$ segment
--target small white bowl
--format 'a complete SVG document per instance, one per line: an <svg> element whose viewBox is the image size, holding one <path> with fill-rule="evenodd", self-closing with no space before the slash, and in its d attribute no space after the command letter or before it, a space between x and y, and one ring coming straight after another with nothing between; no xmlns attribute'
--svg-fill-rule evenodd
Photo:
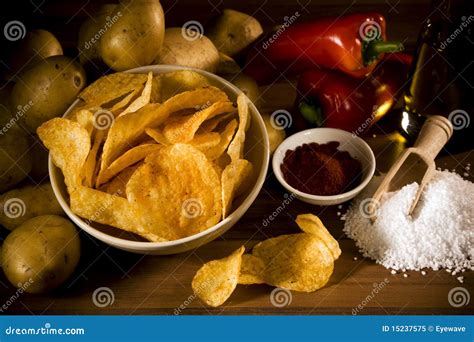
<svg viewBox="0 0 474 342"><path fill-rule="evenodd" d="M374 175L376 163L375 157L372 150L365 141L351 133L343 130L331 128L314 128L299 132L289 137L282 142L274 152L272 163L273 170L279 182L289 191L302 201L315 205L326 206L339 204L347 201L353 198L361 192L367 185ZM362 165L363 174L361 183L353 189L347 192L338 195L324 196L308 194L298 190L289 185L283 177L281 166L287 150L293 150L300 145L314 142L321 144L327 143L332 141L336 141L340 143L338 150L349 152L351 156L359 161Z"/></svg>
<svg viewBox="0 0 474 342"><path fill-rule="evenodd" d="M53 164L51 157L49 159L49 172L52 188L59 203L67 215L76 225L89 234L109 245L126 251L143 254L153 254L157 255L174 254L194 249L213 240L231 228L244 214L255 200L264 183L269 161L269 143L265 125L262 118L254 104L249 103L250 125L247 131L247 138L245 144L245 158L252 162L254 169L252 184L245 193L236 198L233 204L233 210L231 214L217 224L200 233L173 241L159 242L149 242L140 240L134 235L121 230L93 222L89 223L72 212L69 205L69 196L66 190L62 171ZM145 73L152 72L157 74L186 69L195 71L205 76L216 86L226 92L231 100L235 102L238 95L243 92L227 81L218 76L205 71L177 66L167 65L154 65L137 68L127 71L133 73ZM64 114L65 118L80 101L76 100Z"/></svg>

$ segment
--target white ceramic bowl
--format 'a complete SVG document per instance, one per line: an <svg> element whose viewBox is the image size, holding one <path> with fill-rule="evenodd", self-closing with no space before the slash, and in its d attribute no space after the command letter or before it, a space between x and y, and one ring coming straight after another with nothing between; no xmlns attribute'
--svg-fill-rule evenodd
<svg viewBox="0 0 474 342"><path fill-rule="evenodd" d="M314 128L299 132L289 137L282 142L274 152L272 163L273 170L279 182L299 199L305 202L316 205L326 206L338 204L345 202L353 198L365 188L374 174L376 164L375 157L372 150L365 141L349 132L343 130L331 128ZM362 181L358 186L351 190L341 194L329 196L323 196L308 194L298 190L289 185L283 177L281 170L281 165L287 150L293 150L302 144L315 142L321 144L330 142L335 141L340 143L338 150L349 152L351 156L361 162L363 171Z"/></svg>
<svg viewBox="0 0 474 342"><path fill-rule="evenodd" d="M267 171L269 160L269 144L264 122L254 104L249 104L249 109L251 121L247 134L245 145L245 158L254 164L253 185L249 190L234 201L232 213L219 223L197 234L177 240L165 242L150 242L144 241L132 234L110 227L94 223L89 224L72 212L69 206L69 197L65 186L62 172L52 162L49 157L49 171L52 187L56 197L66 214L76 225L89 234L109 245L127 251L144 254L154 254L161 255L178 253L194 249L213 240L231 228L243 215L254 201L262 187ZM243 92L227 81L215 75L205 71L167 65L156 65L137 68L127 71L133 73L146 73L150 71L157 74L186 69L193 70L207 77L213 84L226 92L231 100L235 102L238 95ZM64 118L80 102L76 100L65 113Z"/></svg>

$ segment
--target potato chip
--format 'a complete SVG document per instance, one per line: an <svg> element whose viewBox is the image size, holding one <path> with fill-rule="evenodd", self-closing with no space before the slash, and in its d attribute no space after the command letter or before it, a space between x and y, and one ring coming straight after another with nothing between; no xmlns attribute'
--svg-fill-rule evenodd
<svg viewBox="0 0 474 342"><path fill-rule="evenodd" d="M121 110L129 104L137 95L137 94L143 90L143 85L141 85L136 88L133 91L118 102L114 104L110 110L110 111L114 113L114 114Z"/></svg>
<svg viewBox="0 0 474 342"><path fill-rule="evenodd" d="M109 166L112 161L127 150L127 147L133 146L141 136L145 134L145 128L156 128L166 120L171 113L188 108L192 108L202 103L211 102L224 101L228 98L224 92L214 87L209 87L196 90L185 92L175 96L162 104L150 104L146 105L138 111L116 118L109 131L108 136L103 149L102 162L101 168L105 168Z"/></svg>
<svg viewBox="0 0 474 342"><path fill-rule="evenodd" d="M78 170L82 170L84 164L91 148L90 136L86 129L82 127L79 123L63 118L54 118L42 124L36 131L45 146L50 152L54 164L61 169L65 178L65 183L70 191L81 185L83 176Z"/></svg>
<svg viewBox="0 0 474 342"><path fill-rule="evenodd" d="M132 204L118 194L110 194L97 190L82 186L76 188L70 194L70 206L72 211L76 214L87 220L92 221L122 229L123 230L137 234L153 242L161 242L166 240L143 228L137 223L137 212Z"/></svg>
<svg viewBox="0 0 474 342"><path fill-rule="evenodd" d="M224 122L235 115L235 113L229 113L225 114L219 115L211 119L204 121L200 128L199 127L198 133L205 133L210 132L215 130L220 123Z"/></svg>
<svg viewBox="0 0 474 342"><path fill-rule="evenodd" d="M236 288L240 272L242 256L245 250L244 245L227 257L217 260L210 261L202 266L197 272L192 281L192 287L195 294L205 303L210 306L215 307L222 305L230 296Z"/></svg>
<svg viewBox="0 0 474 342"><path fill-rule="evenodd" d="M235 110L232 103L228 101L219 101L191 115L172 118L164 125L163 133L167 140L173 143L186 143L192 140L196 132L204 121L220 114L231 112Z"/></svg>
<svg viewBox="0 0 474 342"><path fill-rule="evenodd" d="M257 257L252 254L246 254L242 256L242 261L241 270L239 275L238 284L248 285L255 284L264 284L265 282L263 276L265 268L265 264L261 259Z"/></svg>
<svg viewBox="0 0 474 342"><path fill-rule="evenodd" d="M340 256L341 252L338 242L333 237L328 231L320 219L316 216L312 214L302 214L297 216L296 222L302 231L317 236L320 240L324 242L332 254L335 261Z"/></svg>
<svg viewBox="0 0 474 342"><path fill-rule="evenodd" d="M89 134L91 137L94 129L94 115L92 111L86 109L82 109L75 114L75 121L79 123L84 129L86 129Z"/></svg>
<svg viewBox="0 0 474 342"><path fill-rule="evenodd" d="M285 235L263 241L253 248L252 254L263 261L265 268L262 276L266 283L270 285L296 291L307 292L312 292L324 286L328 281L333 271L334 264L334 260L331 253L323 242L317 237L313 235L304 233L299 234Z"/></svg>
<svg viewBox="0 0 474 342"><path fill-rule="evenodd" d="M243 158L243 154L246 127L249 120L248 98L244 94L240 94L237 99L237 103L239 118L239 126L237 132L234 137L232 141L229 145L227 152L233 161Z"/></svg>
<svg viewBox="0 0 474 342"><path fill-rule="evenodd" d="M123 170L108 182L100 187L99 190L103 191L110 194L115 194L121 197L126 198L126 185L132 175L141 164L139 162L138 164L128 167Z"/></svg>
<svg viewBox="0 0 474 342"><path fill-rule="evenodd" d="M233 161L224 169L221 176L222 188L222 216L223 218L227 217L230 212L234 196L236 193L237 189L243 190L247 185L246 183L250 178L252 171L252 164L248 161L244 159L238 159L240 160Z"/></svg>
<svg viewBox="0 0 474 342"><path fill-rule="evenodd" d="M94 136L94 141L91 149L90 150L83 168L84 172L85 184L88 187L92 187L95 182L95 178L97 169L97 158L99 150L103 143L105 139L106 134L106 130L102 130L96 129Z"/></svg>
<svg viewBox="0 0 474 342"><path fill-rule="evenodd" d="M178 70L180 71L171 72L159 75L160 83L160 88L161 92L160 101L163 102L176 95L183 92L207 86L211 85L210 84L207 78L197 72L190 70Z"/></svg>
<svg viewBox="0 0 474 342"><path fill-rule="evenodd" d="M147 74L136 74L120 72L101 77L86 88L77 96L87 103L96 106L100 106L128 94L146 82L147 78Z"/></svg>
<svg viewBox="0 0 474 342"><path fill-rule="evenodd" d="M118 158L105 170L101 170L97 178L96 187L100 187L100 186L108 181L120 172L126 168L138 162L146 157L147 155L161 147L160 145L156 144L142 144L132 148Z"/></svg>
<svg viewBox="0 0 474 342"><path fill-rule="evenodd" d="M163 134L161 129L146 128L145 132L146 132L147 135L153 139L156 143L164 145L170 145L169 141L166 138Z"/></svg>
<svg viewBox="0 0 474 342"><path fill-rule="evenodd" d="M152 153L145 158L144 164L135 172L127 183L126 192L128 200L135 205L142 211L138 218L147 231L170 240L181 238L200 232L216 224L221 219L220 180L211 163L204 154L189 144L175 144Z"/></svg>
<svg viewBox="0 0 474 342"><path fill-rule="evenodd" d="M147 81L143 90L141 96L136 99L123 111L119 114L119 116L126 115L126 114L131 112L135 112L145 106L145 105L150 103L151 92L152 90L153 76L152 72L149 72Z"/></svg>
<svg viewBox="0 0 474 342"><path fill-rule="evenodd" d="M221 138L218 132L210 132L208 133L198 134L194 136L194 138L188 143L193 146L199 150L205 153L206 157L207 156L206 151L216 147L220 142Z"/></svg>
<svg viewBox="0 0 474 342"><path fill-rule="evenodd" d="M218 159L224 153L233 137L236 129L238 125L237 120L234 119L227 124L224 130L220 135L219 141L217 145L207 150L203 151L209 160L213 160Z"/></svg>

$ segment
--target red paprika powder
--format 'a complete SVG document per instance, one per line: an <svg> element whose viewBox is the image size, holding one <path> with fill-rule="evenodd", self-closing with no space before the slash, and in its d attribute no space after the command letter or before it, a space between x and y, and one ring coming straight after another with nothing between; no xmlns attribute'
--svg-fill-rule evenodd
<svg viewBox="0 0 474 342"><path fill-rule="evenodd" d="M361 183L362 171L361 163L352 157L348 152L338 150L339 142L334 141L324 144L313 143L300 145L294 150L288 150L285 155L281 168L283 176L287 183L296 189L309 194L325 196L341 194L354 188Z"/></svg>

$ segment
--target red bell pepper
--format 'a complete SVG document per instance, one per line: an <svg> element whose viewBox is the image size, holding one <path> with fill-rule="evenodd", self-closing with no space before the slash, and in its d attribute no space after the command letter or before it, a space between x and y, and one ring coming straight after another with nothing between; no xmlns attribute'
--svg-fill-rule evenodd
<svg viewBox="0 0 474 342"><path fill-rule="evenodd" d="M356 77L362 77L370 73L374 68L381 55L386 52L402 51L403 47L400 43L386 42L386 23L384 17L378 13L357 13L335 18L331 17L319 19L308 23L295 24L281 28L269 38L260 40L250 51L244 69L245 73L257 80L259 84L266 83L287 72L297 73L309 69L319 68L336 69Z"/></svg>
<svg viewBox="0 0 474 342"><path fill-rule="evenodd" d="M365 132L369 127L389 111L398 100L403 91L404 84L406 80L411 59L409 55L401 54L396 54L386 58L379 64L372 74L362 80L337 71L325 70L308 70L300 76L297 87L299 96L296 104L301 115L309 124L313 125L343 129L358 134Z"/></svg>

